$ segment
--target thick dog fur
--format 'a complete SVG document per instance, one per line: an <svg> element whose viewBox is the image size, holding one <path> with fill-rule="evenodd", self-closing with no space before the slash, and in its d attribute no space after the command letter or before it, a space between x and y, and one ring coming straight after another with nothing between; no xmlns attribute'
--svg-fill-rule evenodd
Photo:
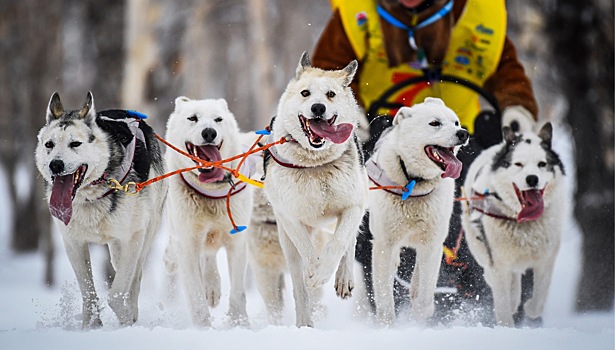
<svg viewBox="0 0 615 350"><path fill-rule="evenodd" d="M367 195L367 178L361 156L361 150L354 132L359 119L360 111L348 86L356 71L357 63L353 62L343 69L336 71L324 71L310 66L308 55L304 53L297 68L295 77L289 83L279 102L276 118L272 122L272 141L288 136L294 140L277 146L266 156L265 193L272 206L278 227L280 243L290 271L295 302L297 326L313 326L314 289L326 283L337 269L335 287L338 297L349 298L353 287L353 265L356 236L364 212ZM323 249L318 249L312 233L321 228L325 228L334 223L335 231Z"/></svg>
<svg viewBox="0 0 615 350"><path fill-rule="evenodd" d="M455 158L456 151L468 140L468 132L461 128L456 114L439 99L427 98L424 103L401 108L394 118L392 128L380 139L370 160L390 182L403 186L414 180L416 184L407 200L402 200L400 193L392 193L382 190L373 190L369 192L370 229L373 235L373 249L372 253L375 302L378 322L385 325L393 324L395 317L393 291L394 278L399 262L400 248L411 247L416 250L416 264L411 282L410 292L413 317L419 321L434 315L434 296L442 255L442 246L447 234L454 201L454 178L458 177L462 164ZM383 185L372 172L371 164L367 165L373 185ZM433 160L445 158L445 162Z"/></svg>
<svg viewBox="0 0 615 350"><path fill-rule="evenodd" d="M110 191L106 184L107 179L114 178L119 181L127 173L124 183L129 181L140 182L165 173L158 143L151 128L143 121L138 122L127 111L113 110L96 113L92 94L88 93L86 102L81 110L65 111L58 94L54 93L50 100L46 115L46 124L39 132L35 157L37 166L45 181L50 208L62 234L67 253L78 282L83 300L83 328L101 327L100 307L94 286L88 244L108 244L116 274L110 290L109 304L123 325L132 325L138 319L138 302L143 266L153 240L158 230L166 194L166 183L159 182L147 187L134 196ZM134 149L134 156L127 163L123 161ZM130 121L135 129L131 132Z"/></svg>
<svg viewBox="0 0 615 350"><path fill-rule="evenodd" d="M484 269L485 279L493 291L495 315L499 325L513 326L513 316L521 302L521 276L528 269L533 269L534 282L533 295L524 305L525 315L534 320L541 317L544 307L556 257L560 243L563 215L566 211L566 200L563 185L564 168L558 156L551 148L552 126L548 122L537 134L527 133L516 136L510 128L504 128L504 141L482 152L471 165L464 186L468 196L481 198L471 202L468 209L463 214L463 224L469 248L478 262Z"/></svg>
<svg viewBox="0 0 615 350"><path fill-rule="evenodd" d="M226 250L230 279L230 301L228 314L233 324L247 324L246 301L244 281L247 261L245 236L250 232L242 232L231 235L232 224L227 213L225 195L230 187L231 175L225 171L214 170L193 170L170 179L167 211L170 228L169 243L165 252L165 260L168 272L173 275L178 267L194 324L198 326L211 326L209 307L218 306L221 294L220 276L216 262L216 254L223 246ZM226 159L241 153L239 130L234 116L229 110L225 100L194 100L184 97L178 97L175 102L175 109L168 121L166 139L174 145L200 158L208 160ZM245 225L249 223L252 210L252 190L250 185L230 197L230 207L233 218L238 225ZM195 166L195 161L170 149L164 156L170 171ZM222 198L210 198L204 194L222 191ZM224 165L236 169L239 159Z"/></svg>

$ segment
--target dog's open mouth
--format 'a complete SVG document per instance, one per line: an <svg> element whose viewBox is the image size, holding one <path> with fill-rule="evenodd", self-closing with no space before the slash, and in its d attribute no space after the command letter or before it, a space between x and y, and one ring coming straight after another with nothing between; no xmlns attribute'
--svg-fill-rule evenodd
<svg viewBox="0 0 615 350"><path fill-rule="evenodd" d="M428 157L435 163L444 171L441 175L442 179L443 178L451 177L450 178L456 179L460 176L462 168L462 164L454 154L452 147L446 148L434 145L429 145L425 147L425 151Z"/></svg>
<svg viewBox="0 0 615 350"><path fill-rule="evenodd" d="M59 219L67 226L72 217L72 203L77 191L82 184L88 168L87 164L81 164L74 173L61 175L52 176L52 189L49 203L51 215Z"/></svg>
<svg viewBox="0 0 615 350"><path fill-rule="evenodd" d="M521 210L517 217L517 222L523 222L535 220L541 217L544 211L544 203L543 199L544 189L531 189L522 191L513 183L514 188L518 199L521 205Z"/></svg>
<svg viewBox="0 0 615 350"><path fill-rule="evenodd" d="M189 142L185 142L186 148L189 154L205 161L212 162L216 162L222 159L220 151L223 141L218 145L209 144L207 145L195 145ZM198 168L199 173L198 180L204 183L209 183L222 180L224 177L224 173L223 169L217 167L209 166L210 167ZM195 163L200 164L196 160Z"/></svg>
<svg viewBox="0 0 615 350"><path fill-rule="evenodd" d="M339 144L345 142L351 135L353 128L352 124L348 123L344 123L336 125L334 124L338 116L336 115L329 119L319 118L309 119L299 114L299 118L303 130L311 146L315 148L320 148L324 143L326 139L334 143Z"/></svg>

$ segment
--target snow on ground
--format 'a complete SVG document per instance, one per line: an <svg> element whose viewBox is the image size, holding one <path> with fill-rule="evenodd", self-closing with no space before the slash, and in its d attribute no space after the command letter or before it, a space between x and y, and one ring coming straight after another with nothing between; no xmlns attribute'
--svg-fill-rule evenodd
<svg viewBox="0 0 615 350"><path fill-rule="evenodd" d="M212 348L221 347L225 349L253 348L258 349L382 349L402 346L414 349L430 349L443 348L468 349L614 349L614 325L613 312L580 316L572 311L579 259L580 239L575 232L566 232L557 263L553 283L544 315L544 327L539 329L514 329L458 324L428 328L406 321L390 329L377 328L371 319L359 310L357 300L344 301L336 299L332 286L326 286L323 302L327 309L316 323L315 329L295 328L292 296L288 287L285 295L287 302L282 326L267 326L264 306L252 281L248 281L248 312L252 322L249 328L232 328L224 322L229 288L224 253L219 254L219 263L223 280L221 305L212 311L214 329L202 330L191 327L186 306L180 293L173 302L167 298L162 262L165 237L162 233L151 254L143 282L139 321L133 327L121 328L110 309L106 307L103 311L104 329L90 331L81 331L78 317L81 306L80 296L75 279L60 242L57 238L56 286L49 288L42 286L43 257L39 254L16 255L7 250L8 238L4 234L0 247L0 349L109 349L148 348L157 349ZM99 295L104 299L107 291L101 281L102 249L92 249Z"/></svg>

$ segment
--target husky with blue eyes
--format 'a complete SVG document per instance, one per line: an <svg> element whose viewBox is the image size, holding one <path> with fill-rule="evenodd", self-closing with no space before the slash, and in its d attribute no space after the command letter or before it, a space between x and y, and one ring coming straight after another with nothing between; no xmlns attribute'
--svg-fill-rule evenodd
<svg viewBox="0 0 615 350"><path fill-rule="evenodd" d="M144 115L136 112L123 110L108 110L96 112L92 94L88 92L85 104L78 110L65 110L58 94L53 93L46 112L46 123L38 134L38 143L35 154L37 168L45 180L50 212L62 234L67 254L77 279L83 298L82 324L84 328L93 328L102 326L99 301L94 287L88 244L108 244L116 274L110 290L108 303L118 317L121 325L131 325L138 320L138 300L144 262L159 228L160 218L166 196L166 182L159 182L145 188L134 196L112 190L106 185L113 179L124 185L134 182L143 182L164 173L164 166L159 146L152 129L143 121Z"/></svg>
<svg viewBox="0 0 615 350"><path fill-rule="evenodd" d="M463 226L470 251L484 270L485 279L493 293L495 317L498 324L506 326L514 326L513 317L521 304L521 276L529 269L533 269L534 284L532 296L523 306L527 321L533 324L540 323L556 258L559 248L564 214L567 206L563 182L565 173L563 165L558 155L552 148L552 124L546 123L537 134L529 132L516 135L508 126L503 129L504 141L487 149L478 156L469 169L464 186L467 195L470 199L468 208L463 215Z"/></svg>

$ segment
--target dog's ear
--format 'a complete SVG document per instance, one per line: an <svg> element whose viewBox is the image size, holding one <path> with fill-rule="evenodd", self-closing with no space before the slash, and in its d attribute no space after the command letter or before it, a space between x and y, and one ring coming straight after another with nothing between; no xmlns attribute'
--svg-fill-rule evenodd
<svg viewBox="0 0 615 350"><path fill-rule="evenodd" d="M553 130L551 122L547 122L540 130L538 134L539 137L543 140L543 144L547 145L549 149L550 147L551 149L552 139L552 132Z"/></svg>
<svg viewBox="0 0 615 350"><path fill-rule="evenodd" d="M296 69L296 73L295 78L298 79L302 72L307 68L311 67L311 62L308 54L307 51L304 51L301 57L298 65Z"/></svg>
<svg viewBox="0 0 615 350"><path fill-rule="evenodd" d="M58 92L54 92L51 97L47 108L46 117L46 121L48 125L50 122L59 118L64 114L64 110L59 96Z"/></svg>
<svg viewBox="0 0 615 350"><path fill-rule="evenodd" d="M344 76L343 85L346 87L348 87L352 81L354 77L357 70L358 64L357 60L352 60L342 71L342 72Z"/></svg>
<svg viewBox="0 0 615 350"><path fill-rule="evenodd" d="M516 136L514 131L513 130L513 129L508 126L504 126L502 129L503 134L503 138L508 144L512 144L515 139Z"/></svg>
<svg viewBox="0 0 615 350"><path fill-rule="evenodd" d="M191 100L187 97L183 96L180 96L175 99L175 105L176 107L185 102L187 102Z"/></svg>
<svg viewBox="0 0 615 350"><path fill-rule="evenodd" d="M95 110L94 101L92 93L88 91L85 102L78 114L80 119L85 119L86 121L93 120L95 116Z"/></svg>
<svg viewBox="0 0 615 350"><path fill-rule="evenodd" d="M403 107L399 109L397 113L394 117L392 123L392 125L396 125L400 123L402 119L410 118L411 116L411 108L407 107Z"/></svg>
<svg viewBox="0 0 615 350"><path fill-rule="evenodd" d="M424 103L437 104L437 105L446 107L446 105L443 100L439 99L441 98L426 97L424 101Z"/></svg>
<svg viewBox="0 0 615 350"><path fill-rule="evenodd" d="M230 111L228 105L227 101L223 98L219 98L221 99L217 99L216 102L221 105L222 108L227 111Z"/></svg>

